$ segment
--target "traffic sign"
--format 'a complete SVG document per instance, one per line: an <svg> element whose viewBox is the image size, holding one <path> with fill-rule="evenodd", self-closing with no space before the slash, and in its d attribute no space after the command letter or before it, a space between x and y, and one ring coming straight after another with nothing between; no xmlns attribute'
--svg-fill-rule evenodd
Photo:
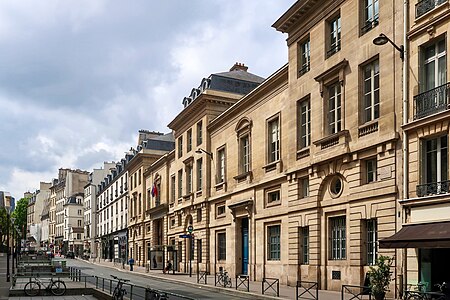
<svg viewBox="0 0 450 300"><path fill-rule="evenodd" d="M193 226L191 225L190 224L187 228L188 232L191 233L193 232Z"/></svg>
<svg viewBox="0 0 450 300"><path fill-rule="evenodd" d="M183 234L178 237L182 238L191 238L191 235L189 234Z"/></svg>

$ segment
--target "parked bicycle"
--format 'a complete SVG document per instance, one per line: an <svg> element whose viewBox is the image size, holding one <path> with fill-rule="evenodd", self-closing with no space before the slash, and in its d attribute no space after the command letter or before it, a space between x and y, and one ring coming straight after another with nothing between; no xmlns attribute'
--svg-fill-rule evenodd
<svg viewBox="0 0 450 300"><path fill-rule="evenodd" d="M432 291L434 292L426 291L426 285L419 283L416 290L410 290L405 292L405 299L408 300L450 300L450 295L448 290L447 285L444 281L442 284L435 284L436 288L437 286L439 290L438 292Z"/></svg>
<svg viewBox="0 0 450 300"><path fill-rule="evenodd" d="M219 273L218 282L220 286L227 287L232 287L232 281L230 276L229 278L228 272L222 269L219 269Z"/></svg>
<svg viewBox="0 0 450 300"><path fill-rule="evenodd" d="M46 291L50 291L53 295L57 296L61 296L65 294L66 290L66 287L65 282L59 279L57 280L50 279L47 286L43 285L47 283L48 282L44 282L37 278L34 279L34 280L27 283L24 288L24 291L27 296L35 296L39 294L42 286L46 287L45 288Z"/></svg>
<svg viewBox="0 0 450 300"><path fill-rule="evenodd" d="M114 300L123 300L124 296L127 292L126 291L124 287L123 289L123 284L130 281L131 280L126 279L122 279L117 277L118 276L110 275L113 278L117 280L118 280L118 282L115 288L112 296Z"/></svg>

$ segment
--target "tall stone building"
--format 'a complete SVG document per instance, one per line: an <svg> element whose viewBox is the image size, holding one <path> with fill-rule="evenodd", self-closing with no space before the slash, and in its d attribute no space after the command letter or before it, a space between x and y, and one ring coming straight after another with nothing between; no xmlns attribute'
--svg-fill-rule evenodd
<svg viewBox="0 0 450 300"><path fill-rule="evenodd" d="M43 238L42 234L43 227L41 220L42 215L46 213L44 210L48 201L50 197L50 189L51 183L40 182L40 186L38 190L34 192L30 198L28 198L27 215L27 238L29 245L28 249L41 250L41 246L43 250L47 241L47 238Z"/></svg>

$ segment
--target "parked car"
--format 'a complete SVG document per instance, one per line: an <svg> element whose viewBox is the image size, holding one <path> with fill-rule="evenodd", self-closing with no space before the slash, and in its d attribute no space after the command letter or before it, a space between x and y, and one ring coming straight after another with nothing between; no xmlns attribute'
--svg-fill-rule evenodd
<svg viewBox="0 0 450 300"><path fill-rule="evenodd" d="M71 259L75 258L75 255L73 251L70 251L66 254L66 258L73 258Z"/></svg>

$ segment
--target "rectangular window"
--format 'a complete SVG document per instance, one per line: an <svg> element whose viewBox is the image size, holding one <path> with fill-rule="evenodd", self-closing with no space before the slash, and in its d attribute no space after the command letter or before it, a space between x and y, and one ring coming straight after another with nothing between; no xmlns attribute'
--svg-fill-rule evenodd
<svg viewBox="0 0 450 300"><path fill-rule="evenodd" d="M240 158L239 156L240 164L240 174L242 174L246 173L250 171L250 150L249 139L249 135L245 135L239 139L240 149Z"/></svg>
<svg viewBox="0 0 450 300"><path fill-rule="evenodd" d="M178 157L180 158L183 154L183 138L181 135L178 139Z"/></svg>
<svg viewBox="0 0 450 300"><path fill-rule="evenodd" d="M333 134L341 131L341 87L339 82L337 82L328 87L328 115L327 113L328 121L328 134Z"/></svg>
<svg viewBox="0 0 450 300"><path fill-rule="evenodd" d="M377 239L378 241L377 232L377 223L376 219L369 219L371 220L366 220L367 244L367 264L370 265L375 265L377 257Z"/></svg>
<svg viewBox="0 0 450 300"><path fill-rule="evenodd" d="M196 211L197 222L201 222L202 220L202 209L200 208L199 207Z"/></svg>
<svg viewBox="0 0 450 300"><path fill-rule="evenodd" d="M300 227L299 230L300 254L300 264L309 264L309 227L307 226L305 227Z"/></svg>
<svg viewBox="0 0 450 300"><path fill-rule="evenodd" d="M202 160L201 158L197 160L197 191L201 191L202 189L202 182L203 178L202 167Z"/></svg>
<svg viewBox="0 0 450 300"><path fill-rule="evenodd" d="M268 260L280 260L280 225L275 225L273 226L268 226L267 229L268 253Z"/></svg>
<svg viewBox="0 0 450 300"><path fill-rule="evenodd" d="M281 201L280 190L273 190L268 192L267 193L267 204L272 204L279 203Z"/></svg>
<svg viewBox="0 0 450 300"><path fill-rule="evenodd" d="M186 166L186 184L186 193L188 194L192 193L192 188L193 170L192 165L188 165L190 166Z"/></svg>
<svg viewBox="0 0 450 300"><path fill-rule="evenodd" d="M192 129L189 129L187 132L187 152L190 152L192 149Z"/></svg>
<svg viewBox="0 0 450 300"><path fill-rule="evenodd" d="M329 45L327 53L327 57L329 57L338 52L341 48L341 19L339 14L338 16L334 18L328 22L329 41Z"/></svg>
<svg viewBox="0 0 450 300"><path fill-rule="evenodd" d="M277 116L276 118L269 121L268 124L268 136L269 140L268 141L269 159L269 163L275 162L279 160L280 158L280 138L279 123L279 119Z"/></svg>
<svg viewBox="0 0 450 300"><path fill-rule="evenodd" d="M171 217L170 220L170 228L174 228L176 226L175 217Z"/></svg>
<svg viewBox="0 0 450 300"><path fill-rule="evenodd" d="M218 150L218 154L217 179L217 183L223 183L225 178L225 162L226 164L225 157L225 148L221 148L223 149Z"/></svg>
<svg viewBox="0 0 450 300"><path fill-rule="evenodd" d="M417 193L419 197L431 194L449 193L448 174L448 135L444 135L439 137L424 140L421 142L422 146L422 172L421 181L422 185L419 185Z"/></svg>
<svg viewBox="0 0 450 300"><path fill-rule="evenodd" d="M202 125L202 121L201 121L197 123L197 146L202 144L202 136L203 132Z"/></svg>
<svg viewBox="0 0 450 300"><path fill-rule="evenodd" d="M225 215L225 205L218 205L217 208L217 217L221 217Z"/></svg>
<svg viewBox="0 0 450 300"><path fill-rule="evenodd" d="M304 198L309 197L309 181L308 177L304 178L301 178L299 181L299 194L301 198Z"/></svg>
<svg viewBox="0 0 450 300"><path fill-rule="evenodd" d="M339 217L334 217L329 219L330 223L330 237L329 235L330 243L330 260L341 260L346 259L346 216L341 216Z"/></svg>
<svg viewBox="0 0 450 300"><path fill-rule="evenodd" d="M175 175L172 175L171 178L171 201L172 203L175 202L176 196L176 180Z"/></svg>
<svg viewBox="0 0 450 300"><path fill-rule="evenodd" d="M202 261L202 241L201 239L197 239L197 262L201 263Z"/></svg>
<svg viewBox="0 0 450 300"><path fill-rule="evenodd" d="M81 227L82 225L82 221L80 220L78 220L78 227Z"/></svg>
<svg viewBox="0 0 450 300"><path fill-rule="evenodd" d="M298 141L298 149L301 149L310 146L311 140L311 117L310 100L308 99L298 103L298 117L299 121L298 126L299 126L298 130L299 134Z"/></svg>
<svg viewBox="0 0 450 300"><path fill-rule="evenodd" d="M226 234L225 232L221 232L217 234L217 248L218 260L226 260Z"/></svg>
<svg viewBox="0 0 450 300"><path fill-rule="evenodd" d="M182 170L179 170L178 173L178 198L181 198L182 196L182 188L183 180L182 178L183 174Z"/></svg>
<svg viewBox="0 0 450 300"><path fill-rule="evenodd" d="M373 28L377 26L379 22L379 5L378 0L362 0L363 2L363 10L364 8L363 17L363 22L361 30L361 34L363 34L369 31Z"/></svg>
<svg viewBox="0 0 450 300"><path fill-rule="evenodd" d="M299 64L298 75L299 77L306 73L310 70L310 41L309 36L307 39L299 44Z"/></svg>
<svg viewBox="0 0 450 300"><path fill-rule="evenodd" d="M376 158L371 159L365 160L364 164L365 166L365 178L366 183L368 183L375 182L377 179L377 162Z"/></svg>
<svg viewBox="0 0 450 300"><path fill-rule="evenodd" d="M379 104L379 62L380 61L376 60L368 64L363 67L364 94L363 114L364 118L363 121L368 122L379 118L380 111Z"/></svg>

